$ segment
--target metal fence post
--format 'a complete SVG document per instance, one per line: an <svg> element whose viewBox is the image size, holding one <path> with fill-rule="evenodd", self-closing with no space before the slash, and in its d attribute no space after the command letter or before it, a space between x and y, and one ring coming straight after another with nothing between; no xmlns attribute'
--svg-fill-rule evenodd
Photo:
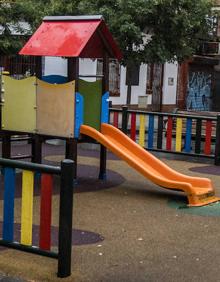
<svg viewBox="0 0 220 282"><path fill-rule="evenodd" d="M216 130L216 134L215 149L215 165L220 165L220 114L217 115Z"/></svg>
<svg viewBox="0 0 220 282"><path fill-rule="evenodd" d="M66 159L66 160L62 161L61 166L61 176L60 199L59 223L59 232L58 255L58 277L64 278L71 275L71 263L72 241L72 222L73 200L73 181L74 165L75 165L74 161Z"/></svg>
<svg viewBox="0 0 220 282"><path fill-rule="evenodd" d="M125 134L127 134L128 128L127 129L128 125L128 114L127 110L128 112L128 107L126 106L122 106L122 132Z"/></svg>

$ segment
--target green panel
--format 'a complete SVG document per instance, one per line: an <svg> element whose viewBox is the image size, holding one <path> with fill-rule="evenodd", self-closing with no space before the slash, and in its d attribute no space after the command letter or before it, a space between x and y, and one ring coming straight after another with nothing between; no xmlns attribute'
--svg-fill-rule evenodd
<svg viewBox="0 0 220 282"><path fill-rule="evenodd" d="M25 79L19 80L14 79L8 76L3 76L3 86L4 90L2 100L2 127L4 130L8 130L22 132L35 132L36 128L36 77L30 77Z"/></svg>
<svg viewBox="0 0 220 282"><path fill-rule="evenodd" d="M79 92L84 98L84 124L92 127L98 130L100 130L101 110L102 87L102 80L98 80L95 82L90 82L82 80L79 80Z"/></svg>

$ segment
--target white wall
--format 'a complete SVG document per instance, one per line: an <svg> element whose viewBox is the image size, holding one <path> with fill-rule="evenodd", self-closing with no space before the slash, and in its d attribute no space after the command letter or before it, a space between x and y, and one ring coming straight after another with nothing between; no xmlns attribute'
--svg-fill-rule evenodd
<svg viewBox="0 0 220 282"><path fill-rule="evenodd" d="M80 59L79 62L79 74L82 75L96 75L97 71L97 60L87 59ZM90 81L96 81L96 78L85 78L84 76L83 80Z"/></svg>
<svg viewBox="0 0 220 282"><path fill-rule="evenodd" d="M58 75L67 76L67 59L59 57L45 57L44 66L45 64L43 74L46 75ZM80 59L79 62L79 71L80 75L96 75L97 65L97 60L85 59ZM83 78L85 80L90 81L94 81L97 79L93 78Z"/></svg>
<svg viewBox="0 0 220 282"><path fill-rule="evenodd" d="M131 104L138 104L138 96L142 96L146 95L146 87L147 69L147 65L143 64L141 64L140 69L140 74L139 85L137 86L132 86L131 93ZM121 65L120 74L120 97L110 97L111 102L112 100L113 105L122 104L126 104L127 91L126 78L126 68L122 66Z"/></svg>
<svg viewBox="0 0 220 282"><path fill-rule="evenodd" d="M56 75L67 76L67 59L66 59L59 57L45 57L44 60L44 66L43 75Z"/></svg>
<svg viewBox="0 0 220 282"><path fill-rule="evenodd" d="M178 67L177 63L169 64L171 63L166 63L164 66L163 96L162 104L166 105L175 105L176 103L177 81ZM58 57L45 57L45 64L44 75L56 74L57 75L67 76L67 59L62 58ZM147 64L141 64L140 69L140 77L138 86L132 86L131 104L138 104L138 96L145 96L146 94ZM120 74L120 97L110 97L110 99L114 105L126 104L127 91L126 80L126 68L121 65ZM80 59L79 64L79 69L80 75L96 75L97 69L97 60L85 59ZM83 78L84 80L91 81L95 81L95 78ZM150 94L148 98L148 103L151 104L152 97ZM173 85L169 85L172 79L173 81Z"/></svg>
<svg viewBox="0 0 220 282"><path fill-rule="evenodd" d="M177 81L178 68L178 64L176 63L166 63L164 66L164 70L163 93L163 98L162 103L165 105L169 105L176 104ZM140 68L140 77L139 86L132 86L132 95L131 104L138 104L138 96L145 96L146 94L146 89L147 69L147 65L143 64L142 64ZM120 88L120 97L110 97L111 102L112 100L113 105L122 104L126 104L127 87L125 83L126 79L126 69L125 67L121 67ZM148 95L148 104L151 104L152 99L152 95ZM171 80L173 81L173 85L169 85L171 84Z"/></svg>
<svg viewBox="0 0 220 282"><path fill-rule="evenodd" d="M165 105L174 105L176 104L177 86L178 65L177 63L166 63L164 66L164 72L163 91L163 96L162 103ZM170 84L172 84L171 82L173 79L173 85Z"/></svg>

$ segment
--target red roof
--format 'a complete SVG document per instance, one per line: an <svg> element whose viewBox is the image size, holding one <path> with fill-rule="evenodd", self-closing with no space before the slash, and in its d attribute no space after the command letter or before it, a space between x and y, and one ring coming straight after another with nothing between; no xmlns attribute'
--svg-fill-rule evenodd
<svg viewBox="0 0 220 282"><path fill-rule="evenodd" d="M106 50L112 58L116 58L120 60L122 56L121 52L101 16L80 16L76 17L68 16L63 17L45 17L42 24L40 26L21 50L19 54L23 55L46 56L78 57L85 58L102 58Z"/></svg>

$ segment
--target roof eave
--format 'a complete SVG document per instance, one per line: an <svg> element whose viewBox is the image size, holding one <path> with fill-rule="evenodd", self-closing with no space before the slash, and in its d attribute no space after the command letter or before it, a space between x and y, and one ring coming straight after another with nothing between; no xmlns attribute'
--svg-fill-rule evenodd
<svg viewBox="0 0 220 282"><path fill-rule="evenodd" d="M96 20L100 21L104 19L102 15L87 15L85 16L47 16L43 18L44 23L46 21L87 21Z"/></svg>

